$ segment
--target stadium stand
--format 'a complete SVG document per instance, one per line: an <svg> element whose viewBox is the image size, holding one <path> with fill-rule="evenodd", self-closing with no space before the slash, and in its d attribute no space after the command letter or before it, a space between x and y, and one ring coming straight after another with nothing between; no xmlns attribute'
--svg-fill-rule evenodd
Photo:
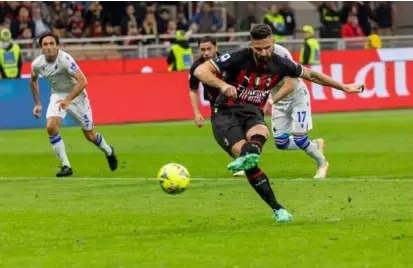
<svg viewBox="0 0 413 268"><path fill-rule="evenodd" d="M143 57L164 57L174 39L175 30L183 30L191 33L191 41L196 50L196 39L206 33L217 36L223 49L232 49L244 44L248 37L248 29L255 23L265 21L266 14L277 17L285 24L276 23L277 27L273 29L285 38L279 41L294 51L299 50L302 43L301 27L306 24L314 26L317 37L324 37L320 42L323 50L333 49L356 48L362 47L370 33L372 27L377 28L383 40L383 47L398 47L411 45L413 38L408 36L395 39L394 35L405 34L413 34L413 22L411 17L404 14L413 4L408 2L303 2L225 2L221 1L209 2L125 2L112 1L104 2L69 1L57 2L5 2L0 2L0 28L10 28L14 41L21 46L24 60L29 60L39 54L36 38L44 32L51 30L62 38L62 46L80 60L132 58ZM360 42L351 42L347 39L341 39L342 26L351 31L352 24L346 22L349 15L361 30L357 37ZM350 43L359 45L348 47Z"/></svg>

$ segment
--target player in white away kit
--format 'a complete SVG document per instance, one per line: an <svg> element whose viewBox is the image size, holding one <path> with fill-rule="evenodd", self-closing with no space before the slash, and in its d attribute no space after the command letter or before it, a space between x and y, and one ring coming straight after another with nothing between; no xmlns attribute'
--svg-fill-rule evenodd
<svg viewBox="0 0 413 268"><path fill-rule="evenodd" d="M308 137L308 131L312 129L312 122L310 96L307 87L301 79L297 78L287 78L275 86L274 90L276 93L273 98L269 98L265 109L272 107L272 128L275 145L278 149L285 150L303 150L312 158L317 162L317 172L314 178L322 179L327 176L329 165L324 155L325 142L322 138L311 141ZM275 43L274 48L274 53L287 58L293 61L291 54L287 49Z"/></svg>
<svg viewBox="0 0 413 268"><path fill-rule="evenodd" d="M102 135L95 132L92 114L86 91L87 82L86 78L72 57L59 49L59 41L58 37L50 33L45 33L38 40L44 54L35 59L32 63L32 68L30 84L35 103L33 113L38 119L41 115L42 108L40 102L38 80L39 74L48 80L52 88L52 92L46 116L47 122L47 129L50 141L62 165L61 170L55 175L58 177L65 177L74 174L67 156L63 140L59 133L59 129L62 121L68 112L80 124L86 139L94 144L105 153L110 169L113 171L117 169L118 163L113 147L108 145Z"/></svg>

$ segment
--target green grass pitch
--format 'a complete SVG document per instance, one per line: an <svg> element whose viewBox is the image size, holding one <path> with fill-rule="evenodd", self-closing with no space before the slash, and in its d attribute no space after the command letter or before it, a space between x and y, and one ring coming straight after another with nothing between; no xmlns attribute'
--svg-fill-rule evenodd
<svg viewBox="0 0 413 268"><path fill-rule="evenodd" d="M331 167L330 178L323 181L311 179L315 172L315 164L302 152L283 152L276 149L270 139L265 146L260 166L269 176L278 198L294 216L294 222L290 224L277 224L271 217L271 212L249 185L245 178L231 178L225 167L231 159L220 149L213 138L210 123L199 129L190 122L181 122L107 126L98 126L98 130L110 144L114 145L120 160L119 171L110 172L103 154L83 139L80 128L63 128L61 131L75 175L69 179L53 178L59 164L52 150L45 129L9 131L0 131L0 267L246 267L413 267L413 109L388 111L313 115L314 129L311 133L310 138L324 137L327 141L327 156ZM154 179L159 168L168 162L177 162L188 168L193 179L188 190L181 195L173 196L165 194Z"/></svg>

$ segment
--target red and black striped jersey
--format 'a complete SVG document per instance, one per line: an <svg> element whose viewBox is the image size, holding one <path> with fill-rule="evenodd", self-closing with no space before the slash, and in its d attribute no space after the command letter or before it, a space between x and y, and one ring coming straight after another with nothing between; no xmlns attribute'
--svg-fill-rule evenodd
<svg viewBox="0 0 413 268"><path fill-rule="evenodd" d="M303 72L303 66L295 63L289 59L273 54L270 61L266 65L261 65L257 63L253 55L253 50L246 48L236 51L227 53L220 56L216 59L210 61L215 67L219 73L224 73L224 81L229 84L234 85L237 89L237 98L234 100L230 99L221 93L218 97L215 103L215 107L236 107L249 106L253 105L262 109L269 95L276 84L286 77L301 77Z"/></svg>
<svg viewBox="0 0 413 268"><path fill-rule="evenodd" d="M195 61L192 65L189 73L190 75L189 82L189 86L190 90L195 91L197 91L200 85L200 80L194 75L195 69L203 63L205 62L204 58L201 56L200 58ZM212 106L214 106L216 100L219 94L219 89L210 86L202 82L204 99L209 101L212 108ZM218 51L217 55L218 57L221 55ZM223 76L219 75L220 79L221 78Z"/></svg>

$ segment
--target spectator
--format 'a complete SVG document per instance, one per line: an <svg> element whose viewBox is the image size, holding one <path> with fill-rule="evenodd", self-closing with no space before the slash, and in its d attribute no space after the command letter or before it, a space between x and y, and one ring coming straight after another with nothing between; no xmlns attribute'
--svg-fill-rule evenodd
<svg viewBox="0 0 413 268"><path fill-rule="evenodd" d="M32 39L33 35L33 34L30 28L25 28L22 33L21 35L21 39ZM33 47L32 43L28 43L30 44L23 44L19 46L23 49L31 49Z"/></svg>
<svg viewBox="0 0 413 268"><path fill-rule="evenodd" d="M165 33L165 34L170 35L175 35L177 30L177 25L176 21L170 20L168 23L168 27ZM166 38L165 40L164 38L164 43L168 44L175 41L173 40L176 38Z"/></svg>
<svg viewBox="0 0 413 268"><path fill-rule="evenodd" d="M235 27L231 26L233 25L228 25L228 30L227 28L228 35L227 42L235 42L236 40L236 38L234 34L236 32Z"/></svg>
<svg viewBox="0 0 413 268"><path fill-rule="evenodd" d="M246 7L246 14L244 18L242 19L241 20L240 25L239 27L242 32L250 31L252 25L258 23L258 21L255 16L255 8L254 4L250 3L248 3Z"/></svg>
<svg viewBox="0 0 413 268"><path fill-rule="evenodd" d="M184 12L179 12L177 16L177 29L181 30L186 31L189 29L189 25L188 22L187 17L186 17Z"/></svg>
<svg viewBox="0 0 413 268"><path fill-rule="evenodd" d="M26 28L30 28L32 33L34 32L34 23L30 18L28 9L25 7L21 7L19 10L19 14L16 20L12 20L11 23L11 30L13 39L21 37L21 35Z"/></svg>
<svg viewBox="0 0 413 268"><path fill-rule="evenodd" d="M83 9L84 9L82 5L77 5L74 9L74 13L70 18L68 24L68 32L70 37L79 38L84 37L85 22L82 15Z"/></svg>
<svg viewBox="0 0 413 268"><path fill-rule="evenodd" d="M341 30L341 37L344 38L349 38L360 37L364 36L364 34L358 22L357 16L354 14L350 14L348 18L348 20L346 24L344 25L343 26Z"/></svg>
<svg viewBox="0 0 413 268"><path fill-rule="evenodd" d="M8 3L2 2L0 2L0 26L4 23L5 19L5 10L4 10L7 4Z"/></svg>
<svg viewBox="0 0 413 268"><path fill-rule="evenodd" d="M98 2L91 2L89 8L89 9L86 13L85 17L86 31L87 35L91 37L101 37L104 35L103 28L106 21L105 17L102 13L103 8L101 4Z"/></svg>
<svg viewBox="0 0 413 268"><path fill-rule="evenodd" d="M140 33L140 29L134 26L130 26L128 29L127 35L130 36L142 37L142 36ZM124 41L124 45L137 45L142 43L143 39L143 37L142 39L132 40L126 40Z"/></svg>
<svg viewBox="0 0 413 268"><path fill-rule="evenodd" d="M338 38L341 36L340 32L342 24L340 20L340 16L341 14L336 2L330 1L324 2L310 2L317 7L320 17L321 28L320 31L320 38Z"/></svg>
<svg viewBox="0 0 413 268"><path fill-rule="evenodd" d="M284 17L286 29L286 34L289 36L293 36L294 34L296 25L294 12L288 3L285 3L280 11L280 14Z"/></svg>
<svg viewBox="0 0 413 268"><path fill-rule="evenodd" d="M12 1L8 2L6 1L1 4L2 8L0 8L0 15L2 12L3 19L0 18L0 23L5 23L3 22L7 19L10 21L17 18L20 4L18 1ZM0 16L1 18L1 14Z"/></svg>
<svg viewBox="0 0 413 268"><path fill-rule="evenodd" d="M155 15L154 13L147 13L145 17L145 19L142 24L142 34L145 35L156 35L158 34L157 29L157 24L156 20ZM145 44L149 44L154 42L154 39L147 39L145 42Z"/></svg>
<svg viewBox="0 0 413 268"><path fill-rule="evenodd" d="M133 4L129 4L126 8L126 16L124 17L123 18L121 22L121 31L123 35L126 35L129 31L130 28L138 28L138 21L135 12L135 8Z"/></svg>
<svg viewBox="0 0 413 268"><path fill-rule="evenodd" d="M105 17L107 17L111 27L113 27L116 35L121 35L121 28L120 26L125 13L126 8L128 4L127 2L121 1L104 1L100 4L103 6L103 11L106 11Z"/></svg>
<svg viewBox="0 0 413 268"><path fill-rule="evenodd" d="M394 24L395 15L396 9L395 11L395 7L391 2L385 1L381 1L383 2L380 2L378 7L375 11L375 16L377 21L379 34L383 36L386 36L393 35L395 23Z"/></svg>
<svg viewBox="0 0 413 268"><path fill-rule="evenodd" d="M35 8L39 8L40 10L40 16L43 21L50 27L51 27L51 22L52 18L51 17L49 8L46 4L45 2L33 2L32 7L32 13ZM33 18L33 15L32 16Z"/></svg>
<svg viewBox="0 0 413 268"><path fill-rule="evenodd" d="M218 31L222 26L222 23L218 17L213 13L211 3L209 2L204 2L202 5L201 10L199 13L195 14L191 20L191 24L195 24L198 31L198 32L203 33L209 33Z"/></svg>
<svg viewBox="0 0 413 268"><path fill-rule="evenodd" d="M44 32L48 32L52 30L51 29L44 19L42 19L41 12L41 8L37 6L33 6L32 13L32 18L34 25L34 37L40 37Z"/></svg>
<svg viewBox="0 0 413 268"><path fill-rule="evenodd" d="M20 7L25 7L29 12L30 13L32 9L32 6L33 2L31 1L21 1Z"/></svg>
<svg viewBox="0 0 413 268"><path fill-rule="evenodd" d="M274 38L277 42L285 40L286 30L286 26L284 18L279 12L277 7L274 3L268 7L268 11L265 16L263 20L263 22L271 27Z"/></svg>
<svg viewBox="0 0 413 268"><path fill-rule="evenodd" d="M371 27L371 25L369 19L373 18L372 13L369 2L364 2L361 1L357 2L345 2L344 7L343 5L341 17L342 23L346 22L349 15L349 14L353 14L357 17L359 25L363 31L364 35L366 36L370 35Z"/></svg>
<svg viewBox="0 0 413 268"><path fill-rule="evenodd" d="M146 13L145 15L149 13L155 14L156 10L156 7L155 2L147 2L146 9Z"/></svg>
<svg viewBox="0 0 413 268"><path fill-rule="evenodd" d="M166 33L168 25L168 23L170 19L170 14L168 10L166 9L162 9L160 12L160 17L157 21L158 32L159 34L163 34Z"/></svg>
<svg viewBox="0 0 413 268"><path fill-rule="evenodd" d="M50 10L51 20L52 27L57 30L54 32L59 32L59 36L64 37L66 36L66 30L69 17L66 8L63 7L62 2L54 1L51 5L49 9Z"/></svg>
<svg viewBox="0 0 413 268"><path fill-rule="evenodd" d="M104 35L107 37L118 36L116 32L114 27L109 23L107 23L105 27Z"/></svg>

